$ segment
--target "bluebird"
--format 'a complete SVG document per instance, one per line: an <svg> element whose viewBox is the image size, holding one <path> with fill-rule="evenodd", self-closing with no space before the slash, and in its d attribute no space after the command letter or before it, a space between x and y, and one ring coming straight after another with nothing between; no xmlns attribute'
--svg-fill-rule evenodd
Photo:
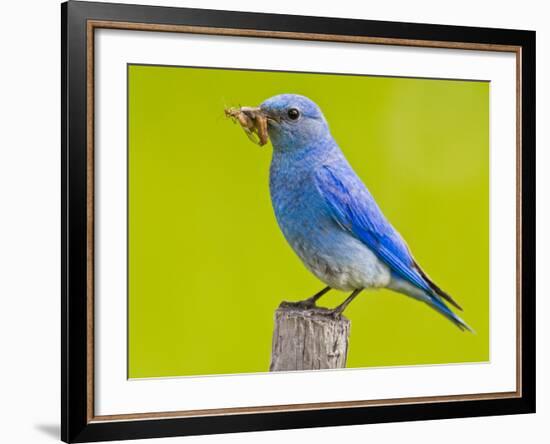
<svg viewBox="0 0 550 444"><path fill-rule="evenodd" d="M272 204L278 224L285 238L307 269L327 286L313 296L296 304L305 307L314 307L319 298L332 289L351 292L344 302L331 311L338 317L362 290L386 288L406 295L425 303L463 330L472 331L468 325L448 307L447 303L462 311L460 305L427 275L415 260L403 238L385 217L370 192L352 168L330 132L328 124L319 107L311 100L303 96L292 94L282 94L267 99L257 108L241 108L246 122L264 122L257 127L266 128L273 147L269 181Z"/></svg>

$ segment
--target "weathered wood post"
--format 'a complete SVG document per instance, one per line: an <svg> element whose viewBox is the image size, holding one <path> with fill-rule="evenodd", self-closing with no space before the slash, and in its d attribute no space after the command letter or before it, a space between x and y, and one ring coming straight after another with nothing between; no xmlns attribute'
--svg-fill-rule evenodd
<svg viewBox="0 0 550 444"><path fill-rule="evenodd" d="M282 302L275 313L270 371L283 371L345 368L346 363L351 322L344 316L334 316L329 309L318 307L302 307L296 304Z"/></svg>

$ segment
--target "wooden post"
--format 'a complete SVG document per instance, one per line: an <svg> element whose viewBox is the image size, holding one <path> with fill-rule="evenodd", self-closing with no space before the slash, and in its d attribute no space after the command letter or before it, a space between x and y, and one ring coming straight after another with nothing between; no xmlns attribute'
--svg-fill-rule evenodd
<svg viewBox="0 0 550 444"><path fill-rule="evenodd" d="M306 308L292 303L282 302L275 313L270 371L285 371L345 368L346 363L351 322L344 316L334 316L327 308L315 307Z"/></svg>

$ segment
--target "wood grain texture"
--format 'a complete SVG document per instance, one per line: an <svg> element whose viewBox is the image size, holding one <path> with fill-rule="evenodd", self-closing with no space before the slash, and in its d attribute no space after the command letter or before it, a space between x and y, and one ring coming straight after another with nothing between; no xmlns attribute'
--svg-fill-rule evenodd
<svg viewBox="0 0 550 444"><path fill-rule="evenodd" d="M517 52L520 47L514 45L445 41L410 39L349 35L321 34L317 33L274 31L255 29L230 28L186 25L157 24L100 20L89 20L88 23L95 28L120 29L160 32L170 32L195 34L269 38L335 42L385 45L406 46L474 50L501 52Z"/></svg>
<svg viewBox="0 0 550 444"><path fill-rule="evenodd" d="M275 312L270 371L285 371L330 369L345 368L346 364L351 323L345 316L334 316L330 310L318 307L312 308L302 308L295 305L283 302Z"/></svg>

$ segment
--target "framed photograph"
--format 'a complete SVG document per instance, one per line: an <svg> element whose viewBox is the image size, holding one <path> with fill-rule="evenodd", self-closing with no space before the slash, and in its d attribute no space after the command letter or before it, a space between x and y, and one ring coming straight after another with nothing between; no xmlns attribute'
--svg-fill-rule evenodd
<svg viewBox="0 0 550 444"><path fill-rule="evenodd" d="M535 412L535 31L526 31L68 1L62 5L62 440L80 442L525 413Z"/></svg>

